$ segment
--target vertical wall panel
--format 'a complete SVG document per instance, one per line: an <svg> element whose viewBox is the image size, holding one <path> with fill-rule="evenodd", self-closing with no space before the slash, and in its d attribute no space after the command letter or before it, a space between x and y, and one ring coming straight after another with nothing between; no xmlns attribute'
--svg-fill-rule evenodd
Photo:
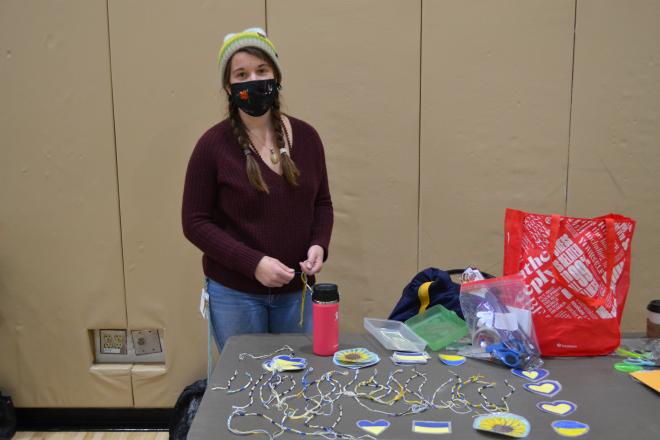
<svg viewBox="0 0 660 440"><path fill-rule="evenodd" d="M128 322L131 328L157 327L166 329L166 376L158 369L149 368L133 370L136 406L172 406L184 386L205 375L206 324L198 313L198 301L203 279L200 252L183 238L180 216L182 191L186 166L194 145L203 132L224 117L226 102L217 70L216 56L225 33L253 26L265 26L265 4L263 0L232 2L189 1L132 1L116 0L110 2L110 29L120 194L126 277Z"/></svg>
<svg viewBox="0 0 660 440"><path fill-rule="evenodd" d="M342 328L361 330L363 316L387 316L400 296L402 287L416 271L419 78L420 1L390 0L312 2L301 0L279 0L267 2L268 30L279 51L284 72L283 93L288 112L314 125L324 141L335 214L335 223L328 261L320 279L338 283L342 292Z"/></svg>
<svg viewBox="0 0 660 440"><path fill-rule="evenodd" d="M12 394L16 405L22 407L131 406L130 375L90 371L93 360L87 329L97 327L124 327L126 323L121 255L108 49L107 14L105 1L66 1L4 1L0 3L0 99L3 109L0 115L0 235L0 383L4 392Z"/></svg>
<svg viewBox="0 0 660 440"><path fill-rule="evenodd" d="M420 268L431 266L445 268L475 265L493 274L501 274L503 253L503 222L505 207L544 212L564 212L569 118L574 12L574 1L448 1L423 1L420 211Z"/></svg>
<svg viewBox="0 0 660 440"><path fill-rule="evenodd" d="M644 330L645 305L652 299L660 297L660 290L656 279L658 250L660 246L660 179L658 172L660 161L660 36L660 2L637 0L628 2L579 0L577 12L575 68L569 183L568 211L578 216L596 216L615 211L636 219L638 223L633 245L632 282L623 323L623 330Z"/></svg>

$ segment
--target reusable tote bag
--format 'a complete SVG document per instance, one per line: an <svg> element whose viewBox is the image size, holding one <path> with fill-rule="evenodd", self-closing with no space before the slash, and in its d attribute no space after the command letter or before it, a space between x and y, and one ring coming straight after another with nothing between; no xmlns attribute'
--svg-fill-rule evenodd
<svg viewBox="0 0 660 440"><path fill-rule="evenodd" d="M531 296L533 319L541 353L548 356L583 356L608 354L618 347L620 340L620 323L630 282L631 243L636 221L616 214L610 214L592 219L565 217L557 215L542 215L507 209L505 219L505 237L504 276L520 272L525 276L527 294Z"/></svg>

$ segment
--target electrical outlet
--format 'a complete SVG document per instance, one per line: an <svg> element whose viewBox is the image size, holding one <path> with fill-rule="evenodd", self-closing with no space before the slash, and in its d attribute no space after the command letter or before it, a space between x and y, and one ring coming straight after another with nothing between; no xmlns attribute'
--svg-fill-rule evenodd
<svg viewBox="0 0 660 440"><path fill-rule="evenodd" d="M127 351L127 334L126 330L119 330L101 329L99 332L100 352L103 354L109 354L126 355Z"/></svg>

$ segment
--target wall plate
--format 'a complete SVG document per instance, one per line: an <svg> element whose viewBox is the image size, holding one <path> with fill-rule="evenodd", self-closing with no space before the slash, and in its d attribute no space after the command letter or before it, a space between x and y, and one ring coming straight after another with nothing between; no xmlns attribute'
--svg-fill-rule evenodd
<svg viewBox="0 0 660 440"><path fill-rule="evenodd" d="M99 364L108 363L165 363L165 357L166 343L164 339L164 329L149 328L136 330L128 329L92 329L88 330L91 334L90 340L94 354L94 362Z"/></svg>
<svg viewBox="0 0 660 440"><path fill-rule="evenodd" d="M147 330L131 330L131 334L133 341L133 346L136 355L141 355L157 353L161 353L162 351L158 330L154 329Z"/></svg>

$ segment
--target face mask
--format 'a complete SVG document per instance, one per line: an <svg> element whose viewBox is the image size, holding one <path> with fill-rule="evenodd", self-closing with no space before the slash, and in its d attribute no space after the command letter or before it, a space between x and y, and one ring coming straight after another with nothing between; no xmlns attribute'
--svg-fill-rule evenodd
<svg viewBox="0 0 660 440"><path fill-rule="evenodd" d="M270 79L266 80L259 80L230 84L231 92L229 99L236 105L246 113L251 116L258 117L264 114L271 108L274 101L278 95L278 85L276 79Z"/></svg>

